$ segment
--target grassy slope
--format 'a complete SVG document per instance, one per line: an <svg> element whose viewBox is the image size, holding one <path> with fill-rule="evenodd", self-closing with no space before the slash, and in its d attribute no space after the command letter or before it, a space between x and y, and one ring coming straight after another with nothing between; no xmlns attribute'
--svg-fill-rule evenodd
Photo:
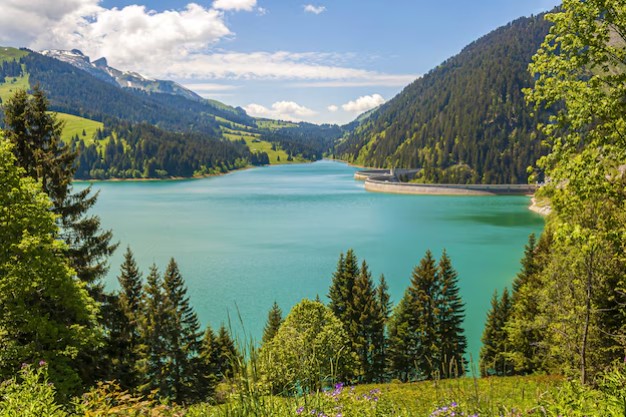
<svg viewBox="0 0 626 417"><path fill-rule="evenodd" d="M294 157L293 161L287 161L288 156L286 152L281 149L274 151L272 149L272 144L268 142L259 140L260 134L239 130L235 130L223 127L222 126L223 136L231 141L244 139L247 145L252 152L267 152L271 165L305 162L302 158ZM281 160L277 160L279 156Z"/></svg>
<svg viewBox="0 0 626 417"><path fill-rule="evenodd" d="M560 377L540 376L527 376L525 377L495 377L474 379L470 378L462 378L449 380L433 381L405 384L395 383L357 387L357 391L368 391L374 388L379 388L387 398L402 410L406 410L412 415L428 415L439 406L446 405L455 401L466 408L481 410L480 416L500 416L506 411L518 410L525 414L530 410L536 407L541 396L561 381Z"/></svg>
<svg viewBox="0 0 626 417"><path fill-rule="evenodd" d="M28 75L14 78L12 77L7 77L4 83L0 83L0 97L2 100L4 102L18 90L27 90L30 88Z"/></svg>
<svg viewBox="0 0 626 417"><path fill-rule="evenodd" d="M314 408L316 411L315 415L328 415L334 417L340 408L344 417L422 417L440 415L433 412L441 407L449 406L454 403L458 404L457 414L447 413L441 414L444 416L477 414L481 417L510 417L526 415L535 411L545 394L558 388L563 380L559 377L539 376L520 377L462 378L457 379L411 383L398 383L363 385L355 387L354 391L347 387L343 388L342 393L338 398L329 397L329 393L306 398L256 397L253 393L251 398L243 402L236 396L228 403L222 406L213 406L202 404L190 407L188 415L217 417L267 415L274 417L289 417L298 415L297 409L304 406L303 415L311 415ZM373 395L379 397L380 401L367 399ZM462 409L466 414L459 414ZM372 394L379 390L380 394Z"/></svg>
<svg viewBox="0 0 626 417"><path fill-rule="evenodd" d="M4 101L12 95L17 89L26 89L30 88L28 75L14 78L12 77L7 77L0 85L0 98ZM0 47L0 62L18 60L24 56L28 55L28 52L14 48L4 47Z"/></svg>
<svg viewBox="0 0 626 417"><path fill-rule="evenodd" d="M0 47L0 62L13 60L17 60L29 54L27 51L21 50L15 48L7 47Z"/></svg>
<svg viewBox="0 0 626 417"><path fill-rule="evenodd" d="M56 113L57 118L65 123L62 136L62 140L66 142L76 135L84 141L87 146L92 143L97 130L104 127L103 123L73 115L62 113ZM83 130L85 131L85 135L83 135Z"/></svg>

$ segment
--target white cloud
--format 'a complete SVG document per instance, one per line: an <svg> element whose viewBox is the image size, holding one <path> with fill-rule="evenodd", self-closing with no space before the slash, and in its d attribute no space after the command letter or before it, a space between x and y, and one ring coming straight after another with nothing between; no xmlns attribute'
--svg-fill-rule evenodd
<svg viewBox="0 0 626 417"><path fill-rule="evenodd" d="M304 11L308 13L312 13L318 15L326 11L326 7L324 6L316 6L312 4L308 4L303 6L304 7Z"/></svg>
<svg viewBox="0 0 626 417"><path fill-rule="evenodd" d="M213 83L185 83L184 87L196 92L203 92L224 91L228 91L240 88L240 86L223 84Z"/></svg>
<svg viewBox="0 0 626 417"><path fill-rule="evenodd" d="M316 115L316 112L308 108L291 101L279 101L272 104L271 109L259 104L252 103L244 107L247 113L252 116L292 121L299 122Z"/></svg>
<svg viewBox="0 0 626 417"><path fill-rule="evenodd" d="M242 10L247 11L252 11L256 5L256 0L215 0L213 4L213 8L223 10L231 10L238 11Z"/></svg>
<svg viewBox="0 0 626 417"><path fill-rule="evenodd" d="M334 88L357 87L370 87L374 86L395 87L401 87L409 84L421 77L420 75L410 74L385 74L372 72L369 77L364 77L361 79L339 80L321 81L310 81L291 84L292 87L303 88Z"/></svg>
<svg viewBox="0 0 626 417"><path fill-rule="evenodd" d="M341 106L346 112L361 113L370 110L384 103L385 99L379 94L375 94L367 96L362 96Z"/></svg>
<svg viewBox="0 0 626 417"><path fill-rule="evenodd" d="M290 80L303 82L305 87L382 86L400 86L408 84L416 76L387 74L352 67L355 58L354 54L321 53L317 52L294 53L285 51L240 53L232 52L210 52L219 41L233 35L225 21L224 10L245 10L256 7L256 0L216 0L210 8L192 2L182 9L157 12L139 5L108 9L100 6L101 0L61 0L54 2L47 0L0 0L0 45L26 46L32 49L79 49L92 58L106 57L110 65L119 69L136 71L153 78L171 78L179 80Z"/></svg>
<svg viewBox="0 0 626 417"><path fill-rule="evenodd" d="M326 108L331 112L337 112L339 109L340 108L336 105L331 105Z"/></svg>
<svg viewBox="0 0 626 417"><path fill-rule="evenodd" d="M60 1L38 0L27 1L11 0L0 0L0 44L14 46L28 46L35 39L56 25L67 16L80 11L88 15L99 9L99 0L68 0Z"/></svg>
<svg viewBox="0 0 626 417"><path fill-rule="evenodd" d="M335 86L341 87L346 83L355 83L370 86L382 85L387 86L403 86L415 79L415 75L393 75L344 66L333 65L333 63L342 60L336 54L318 53L296 53L281 51L279 52L260 52L244 53L228 52L208 54L193 54L177 61L171 60L159 63L143 70L149 75L156 77L187 79L221 79L268 80L299 80L307 83L300 85L308 87ZM317 85L318 81L325 85Z"/></svg>
<svg viewBox="0 0 626 417"><path fill-rule="evenodd" d="M224 21L223 13L217 10L204 8L198 4L190 3L181 11L170 10L159 12L148 10L145 6L133 5L122 8L105 9L100 7L80 8L68 13L57 22L51 23L47 30L41 30L38 36L31 40L30 47L34 49L54 48L65 49L77 48L93 58L105 56L113 67L139 71L160 66L164 62L185 60L191 53L203 50L231 33Z"/></svg>

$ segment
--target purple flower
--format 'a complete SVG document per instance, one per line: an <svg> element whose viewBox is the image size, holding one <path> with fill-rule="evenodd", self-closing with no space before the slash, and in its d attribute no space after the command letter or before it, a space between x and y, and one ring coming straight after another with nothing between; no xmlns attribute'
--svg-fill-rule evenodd
<svg viewBox="0 0 626 417"><path fill-rule="evenodd" d="M296 412L299 416L304 410L304 407L300 406L302 407L299 407L296 411Z"/></svg>
<svg viewBox="0 0 626 417"><path fill-rule="evenodd" d="M40 360L39 362L39 366L41 367L46 365L46 362L44 360Z"/></svg>

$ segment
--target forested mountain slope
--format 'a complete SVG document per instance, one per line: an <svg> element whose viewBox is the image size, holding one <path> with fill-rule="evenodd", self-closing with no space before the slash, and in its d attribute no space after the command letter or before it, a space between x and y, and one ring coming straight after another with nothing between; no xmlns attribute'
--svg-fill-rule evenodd
<svg viewBox="0 0 626 417"><path fill-rule="evenodd" d="M517 20L492 32L469 45L459 53L408 86L397 96L367 117L338 144L335 152L340 158L366 166L385 167L423 168L421 180L436 182L522 183L527 181L527 167L544 153L536 129L537 122L546 118L546 113L533 116L524 101L522 89L531 86L533 81L527 67L551 26L541 15Z"/></svg>
<svg viewBox="0 0 626 417"><path fill-rule="evenodd" d="M0 48L0 98L6 102L15 92L40 87L49 101L49 109L58 113L62 120L72 119L72 135L65 139L81 153L77 174L78 178L130 178L179 177L217 173L252 165L317 160L333 147L335 142L343 133L339 126L262 120L248 116L243 109L232 107L214 100L204 99L189 91L167 90L173 85L185 89L172 81L154 80L155 85L149 84L150 80L138 74L132 74L134 85L143 79L146 84L138 88L129 88L120 81L122 72L111 68L101 59L93 63L77 51L60 55L76 57L69 62L24 49ZM94 134L90 126L80 126L81 120L90 125L98 125L92 121L103 122L105 126Z"/></svg>

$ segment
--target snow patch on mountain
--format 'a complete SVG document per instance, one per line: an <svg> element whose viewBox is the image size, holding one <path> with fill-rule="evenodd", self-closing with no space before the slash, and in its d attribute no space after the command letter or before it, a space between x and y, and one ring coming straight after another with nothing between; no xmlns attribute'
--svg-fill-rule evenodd
<svg viewBox="0 0 626 417"><path fill-rule="evenodd" d="M125 88L130 88L142 90L148 92L169 94L182 96L188 99L199 101L203 100L199 95L177 83L173 81L152 79L135 72L129 71L121 71L109 66L107 60L103 57L91 62L90 58L82 53L80 50L74 49L72 51L51 49L40 51L41 54L70 64L80 69L105 82Z"/></svg>

